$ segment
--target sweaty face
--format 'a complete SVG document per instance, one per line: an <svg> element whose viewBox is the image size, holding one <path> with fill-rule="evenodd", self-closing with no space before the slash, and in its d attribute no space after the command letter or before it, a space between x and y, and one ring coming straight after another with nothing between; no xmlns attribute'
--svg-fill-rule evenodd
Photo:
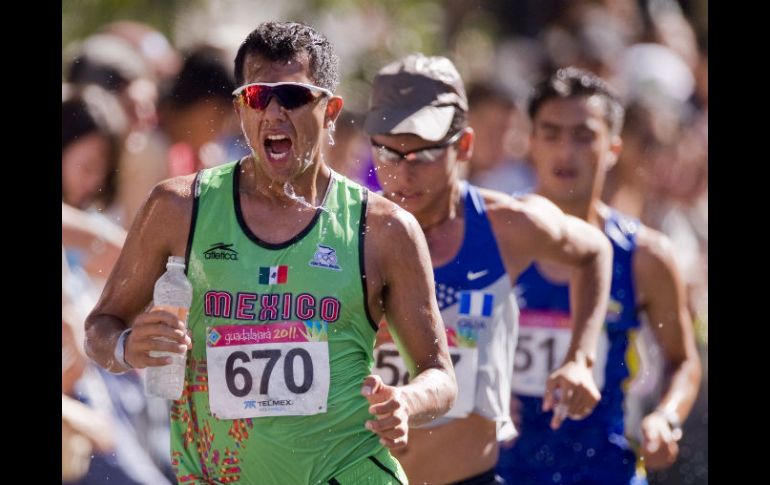
<svg viewBox="0 0 770 485"><path fill-rule="evenodd" d="M606 171L611 165L614 156L611 150L612 138L605 117L604 100L595 96L590 97L581 96L568 98L554 98L546 101L535 115L530 143L531 157L536 170L539 190L542 194L557 202L572 202L587 201L593 195L595 189L603 184Z"/></svg>
<svg viewBox="0 0 770 485"><path fill-rule="evenodd" d="M318 93L317 98L305 105L290 110L280 106L275 95L269 102L268 106L262 111L255 110L236 99L236 110L240 119L243 132L259 167L272 180L283 182L291 180L302 173L318 159L323 138L324 112L328 99ZM303 54L290 62L271 62L258 55L248 55L243 68L244 84L259 82L272 83L288 81L316 85L310 76L309 60L307 55Z"/></svg>
<svg viewBox="0 0 770 485"><path fill-rule="evenodd" d="M63 201L68 204L81 209L85 209L98 197L100 189L104 188L107 177L109 150L109 143L104 137L96 133L91 133L71 143L62 153L62 183Z"/></svg>
<svg viewBox="0 0 770 485"><path fill-rule="evenodd" d="M429 209L448 193L457 165L457 149L453 145L432 151L435 158L432 162L420 161L415 154L410 154L396 163L389 161L378 155L381 148L373 147L372 153L378 180L383 189L383 195L412 213L419 214L424 210ZM399 134L397 135L376 135L372 137L373 144L384 146L402 154L425 148L436 146L436 142L427 141L413 134Z"/></svg>

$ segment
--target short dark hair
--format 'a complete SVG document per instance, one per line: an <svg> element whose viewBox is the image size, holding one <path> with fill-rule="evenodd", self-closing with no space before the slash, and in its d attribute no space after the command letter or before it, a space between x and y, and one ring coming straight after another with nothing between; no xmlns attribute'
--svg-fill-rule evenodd
<svg viewBox="0 0 770 485"><path fill-rule="evenodd" d="M518 109L518 100L513 92L507 88L496 82L490 81L483 80L472 82L467 88L469 109L471 110L480 105L489 102L493 103L507 109Z"/></svg>
<svg viewBox="0 0 770 485"><path fill-rule="evenodd" d="M599 96L604 100L605 108L605 120L612 135L619 135L621 131L624 117L624 108L619 97L606 81L589 71L573 67L560 68L546 79L536 85L529 102L528 112L530 119L534 121L535 116L544 103L553 98L559 98L563 99L581 96Z"/></svg>
<svg viewBox="0 0 770 485"><path fill-rule="evenodd" d="M186 57L180 71L174 78L163 94L163 102L178 108L188 107L200 100L208 98L218 98L229 103L232 92L235 88L234 82L225 61L226 53L212 46L202 45L192 50Z"/></svg>
<svg viewBox="0 0 770 485"><path fill-rule="evenodd" d="M316 85L334 92L339 83L339 75L338 68L339 60L327 38L306 24L298 22L264 22L248 35L240 47L235 58L235 77L237 85L242 85L244 81L243 71L246 57L252 54L261 56L270 61L289 61L297 59L302 53L306 53L309 58L310 76Z"/></svg>

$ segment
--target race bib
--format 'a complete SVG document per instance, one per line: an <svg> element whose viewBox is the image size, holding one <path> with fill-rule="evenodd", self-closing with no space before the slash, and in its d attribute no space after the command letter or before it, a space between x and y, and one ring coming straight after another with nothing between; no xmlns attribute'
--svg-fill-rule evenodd
<svg viewBox="0 0 770 485"><path fill-rule="evenodd" d="M562 364L568 350L572 333L572 324L569 313L550 311L522 310L519 319L519 336L514 358L514 370L512 382L512 391L517 394L530 396L541 397L545 394L545 387L548 376ZM595 363L593 367L594 378L598 388L602 390L604 383L606 362L609 344L605 330L600 333Z"/></svg>
<svg viewBox="0 0 770 485"><path fill-rule="evenodd" d="M312 415L326 412L330 378L327 323L319 321L289 321L269 324L207 327L207 347L209 402L212 414L219 419L253 418L267 416L289 416Z"/></svg>
<svg viewBox="0 0 770 485"><path fill-rule="evenodd" d="M447 332L449 353L454 367L458 388L458 396L453 406L445 416L452 418L461 418L469 415L474 406L476 387L476 380L478 364L478 357L475 339L471 341L456 337L454 329L449 328ZM392 386L405 385L409 382L409 375L405 364L399 353L395 344L391 342L386 342L377 347L374 354L375 362L373 373L380 376L384 383Z"/></svg>

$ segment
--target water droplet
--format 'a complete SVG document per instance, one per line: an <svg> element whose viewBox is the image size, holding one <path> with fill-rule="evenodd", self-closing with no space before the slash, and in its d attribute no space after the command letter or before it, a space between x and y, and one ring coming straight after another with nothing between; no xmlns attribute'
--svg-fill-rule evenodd
<svg viewBox="0 0 770 485"><path fill-rule="evenodd" d="M576 442L573 446L573 450L576 452L580 452L582 449L582 443L580 442Z"/></svg>

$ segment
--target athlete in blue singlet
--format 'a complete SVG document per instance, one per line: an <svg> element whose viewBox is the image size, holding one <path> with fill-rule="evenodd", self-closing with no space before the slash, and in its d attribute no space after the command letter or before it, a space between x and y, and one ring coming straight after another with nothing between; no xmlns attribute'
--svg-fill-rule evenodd
<svg viewBox="0 0 770 485"><path fill-rule="evenodd" d="M393 452L404 468L411 483L482 485L502 483L494 472L499 442L516 435L509 413L510 386L518 318L512 283L533 260L568 265L577 282L575 292L576 322L572 350L549 377L548 390L563 395L559 407L577 418L587 415L600 398L590 368L606 306L610 277L610 246L599 230L576 218L566 216L541 196L519 201L499 192L479 189L459 180L458 165L471 157L474 131L466 125L467 100L460 75L449 59L415 54L384 67L374 79L372 104L364 126L372 138L375 166L385 196L414 215L426 236L434 272L438 305L448 333L448 342L458 384L458 398L447 414L423 427L410 429L406 448ZM375 368L387 385L403 384L409 360L400 358L395 345L387 342L376 349ZM393 329L393 340L398 343L398 332Z"/></svg>
<svg viewBox="0 0 770 485"><path fill-rule="evenodd" d="M595 378L603 396L600 402L589 417L581 421L567 421L557 432L550 429L551 413L542 411L542 397L545 381L542 376L552 371L570 338L569 301L569 285L552 282L533 264L519 278L516 284L520 313L520 335L514 367L513 391L519 402L520 430L521 436L511 451L502 451L500 471L508 476L531 481L526 483L579 483L590 478L598 483L628 483L628 477L634 476L636 458L624 435L623 384L631 373L626 360L631 332L640 327L631 272L637 223L613 211L605 224L605 233L613 244L613 278L605 330L600 338L599 351L594 368ZM565 459L574 461L575 475L568 477L564 471Z"/></svg>
<svg viewBox="0 0 770 485"><path fill-rule="evenodd" d="M680 280L665 236L610 208L599 200L606 171L614 164L621 149L620 130L624 109L603 80L585 71L567 67L537 86L529 107L532 120L531 153L538 178L537 193L548 197L567 213L580 217L603 229L614 249L610 301L593 373L603 397L588 419L566 422L558 431L550 428L551 413L541 410L547 374L562 361L572 332L569 291L563 268L544 264L532 264L517 280L517 295L521 313L512 387L520 435L511 448L503 445L497 469L500 474L518 484L645 484L644 465L653 470L670 465L676 458L681 421L687 417L697 392L701 372ZM633 334L640 326L639 313L645 313L665 358L667 384L661 403L642 421L642 459L637 468L637 457L625 435L624 416L625 391L631 372L627 357Z"/></svg>

